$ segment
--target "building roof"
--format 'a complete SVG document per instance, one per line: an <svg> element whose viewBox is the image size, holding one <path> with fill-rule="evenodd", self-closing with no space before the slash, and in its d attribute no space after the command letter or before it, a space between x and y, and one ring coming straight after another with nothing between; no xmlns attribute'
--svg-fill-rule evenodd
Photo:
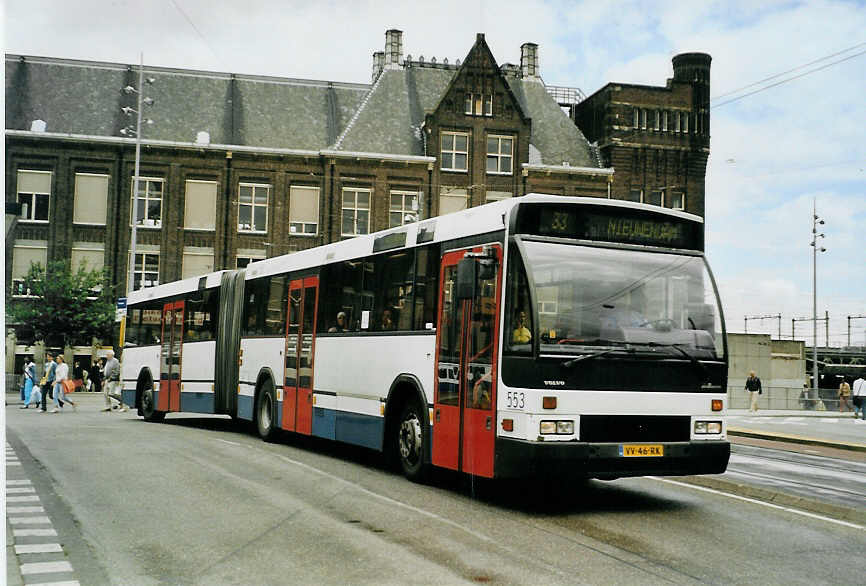
<svg viewBox="0 0 866 586"><path fill-rule="evenodd" d="M373 85L231 74L145 66L145 76L154 78L154 84L145 86L145 94L156 102L145 110L145 116L155 119L142 133L145 140L194 143L199 132L208 132L210 143L278 149L349 151L359 153L378 153L401 156L424 156L425 150L421 128L426 114L433 112L458 71L458 66L425 66L408 61L401 67L385 69ZM119 137L121 129L136 122L121 111L122 106L136 107L135 96L121 92L126 85L138 86L138 66L6 54L6 130L29 131L34 120L44 120L44 132L99 137ZM532 164L601 167L585 137L551 97L540 80L507 75L507 82L531 124Z"/></svg>

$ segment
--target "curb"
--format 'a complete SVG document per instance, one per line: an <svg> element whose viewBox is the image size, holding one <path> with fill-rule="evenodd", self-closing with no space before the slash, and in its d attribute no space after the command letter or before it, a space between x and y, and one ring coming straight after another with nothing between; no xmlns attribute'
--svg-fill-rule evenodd
<svg viewBox="0 0 866 586"><path fill-rule="evenodd" d="M792 443L821 446L860 452L866 452L866 444L851 443L799 436L775 432L766 432L734 427L728 427L727 431L728 435L778 441Z"/></svg>
<svg viewBox="0 0 866 586"><path fill-rule="evenodd" d="M822 515L836 519L859 524L866 530L866 510L859 508L851 508L817 501L752 485L744 484L723 479L713 476L685 476L676 478L680 481L694 485L730 493L778 505Z"/></svg>

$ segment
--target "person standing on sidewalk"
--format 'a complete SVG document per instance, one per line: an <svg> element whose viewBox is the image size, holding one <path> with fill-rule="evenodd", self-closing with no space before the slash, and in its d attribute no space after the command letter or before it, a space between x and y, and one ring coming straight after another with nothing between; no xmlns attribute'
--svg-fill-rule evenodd
<svg viewBox="0 0 866 586"><path fill-rule="evenodd" d="M123 412L127 410L120 398L121 394L120 365L119 361L115 358L113 350L107 351L107 359L103 370L104 382L103 389L105 401L105 406L101 411L110 412L112 408L111 398L117 401L119 411Z"/></svg>
<svg viewBox="0 0 866 586"><path fill-rule="evenodd" d="M840 412L847 411L850 407L848 403L848 398L851 394L851 388L849 384L844 377L838 389L839 409Z"/></svg>
<svg viewBox="0 0 866 586"><path fill-rule="evenodd" d="M862 373L854 382L853 387L853 400L855 420L857 416L857 411L859 408L861 420L866 420L866 382Z"/></svg>
<svg viewBox="0 0 866 586"><path fill-rule="evenodd" d="M744 388L746 390L750 393L750 412L758 412L758 397L762 392L761 382L753 369L749 374L749 378L746 381Z"/></svg>

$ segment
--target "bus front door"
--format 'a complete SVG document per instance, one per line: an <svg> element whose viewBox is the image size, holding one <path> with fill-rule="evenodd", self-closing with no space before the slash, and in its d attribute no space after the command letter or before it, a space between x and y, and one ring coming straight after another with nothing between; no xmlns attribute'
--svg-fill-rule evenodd
<svg viewBox="0 0 866 586"><path fill-rule="evenodd" d="M167 412L181 410L180 400L181 390L181 367L184 315L184 301L178 301L164 304L162 312L161 329L160 383L156 410Z"/></svg>
<svg viewBox="0 0 866 586"><path fill-rule="evenodd" d="M436 378L434 407L432 459L434 465L485 477L493 477L495 438L495 403L498 327L501 251L498 246L490 253L496 258L485 258L487 268L481 269L480 257L466 260L476 263L473 292L459 299L457 285L458 265L468 251L460 251L444 254L442 262L440 288L440 313L438 317ZM481 253L479 248L473 254Z"/></svg>
<svg viewBox="0 0 866 586"><path fill-rule="evenodd" d="M309 435L312 430L313 396L313 368L315 333L315 322L317 307L318 277L313 276L290 281L287 315L286 345L281 427L287 430Z"/></svg>

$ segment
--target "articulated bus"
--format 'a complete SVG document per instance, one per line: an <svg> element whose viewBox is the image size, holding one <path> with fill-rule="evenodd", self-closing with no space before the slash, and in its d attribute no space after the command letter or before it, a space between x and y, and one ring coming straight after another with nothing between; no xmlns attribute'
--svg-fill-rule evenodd
<svg viewBox="0 0 866 586"><path fill-rule="evenodd" d="M224 414L250 423L266 441L282 430L371 448L391 455L408 478L419 481L434 467L492 479L548 475L611 479L625 476L718 473L725 471L731 450L726 435L727 348L722 311L713 277L704 258L702 218L679 211L615 200L530 194L307 250L254 262L244 269L217 272L137 291L130 295L122 367L124 401L150 422L175 412Z"/></svg>

